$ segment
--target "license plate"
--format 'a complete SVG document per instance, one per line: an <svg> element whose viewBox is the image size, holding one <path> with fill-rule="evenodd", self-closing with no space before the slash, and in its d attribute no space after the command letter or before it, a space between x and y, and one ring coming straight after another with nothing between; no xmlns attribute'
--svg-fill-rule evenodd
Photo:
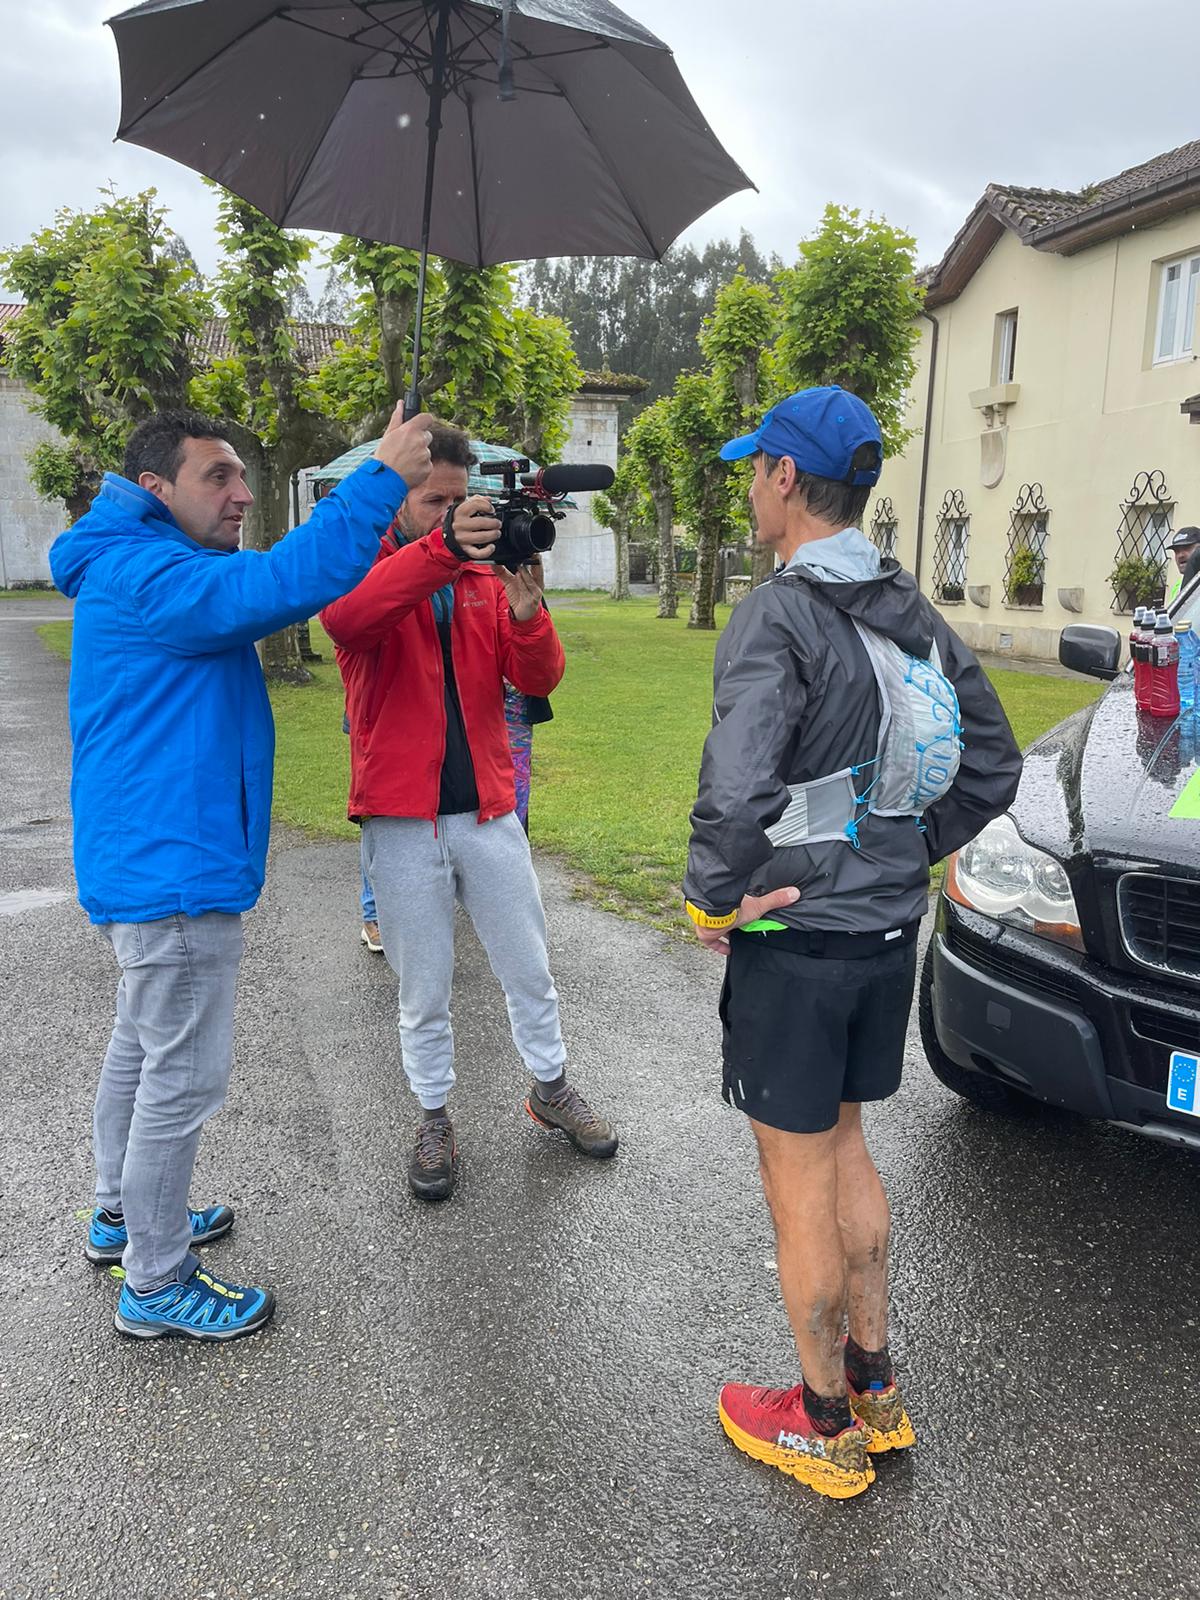
<svg viewBox="0 0 1200 1600"><path fill-rule="evenodd" d="M1173 1051L1170 1058L1167 1092L1167 1104L1171 1110L1183 1112L1200 1117L1200 1104L1197 1097L1197 1082L1200 1057L1183 1051Z"/></svg>

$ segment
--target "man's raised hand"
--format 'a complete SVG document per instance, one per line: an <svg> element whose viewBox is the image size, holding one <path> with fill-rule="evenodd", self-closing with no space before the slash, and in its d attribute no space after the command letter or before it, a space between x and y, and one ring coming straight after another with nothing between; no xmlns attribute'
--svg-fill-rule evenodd
<svg viewBox="0 0 1200 1600"><path fill-rule="evenodd" d="M491 556L501 528L490 498L482 495L473 495L457 504L443 529L443 536L451 552L464 562L485 561Z"/></svg>
<svg viewBox="0 0 1200 1600"><path fill-rule="evenodd" d="M376 457L402 477L410 491L423 483L432 469L430 452L432 415L423 412L405 423L403 419L403 402L398 402L384 434L377 445L374 453Z"/></svg>

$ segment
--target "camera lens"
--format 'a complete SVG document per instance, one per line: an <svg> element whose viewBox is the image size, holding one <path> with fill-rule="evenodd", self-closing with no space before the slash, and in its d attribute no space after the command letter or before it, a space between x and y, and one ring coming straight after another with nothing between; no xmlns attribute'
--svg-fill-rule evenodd
<svg viewBox="0 0 1200 1600"><path fill-rule="evenodd" d="M556 532L554 520L539 513L522 513L512 518L506 531L509 535L514 552L523 560L528 560L532 555L549 551L554 545Z"/></svg>

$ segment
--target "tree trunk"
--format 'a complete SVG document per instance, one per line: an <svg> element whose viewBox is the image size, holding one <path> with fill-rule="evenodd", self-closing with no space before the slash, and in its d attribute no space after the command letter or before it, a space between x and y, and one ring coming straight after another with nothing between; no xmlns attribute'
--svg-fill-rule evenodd
<svg viewBox="0 0 1200 1600"><path fill-rule="evenodd" d="M689 629L715 630L715 597L721 527L718 520L710 515L703 520L697 532L697 558L693 598L688 624Z"/></svg>
<svg viewBox="0 0 1200 1600"><path fill-rule="evenodd" d="M757 587L774 573L776 559L774 550L770 547L756 542L753 548L751 572L751 588Z"/></svg>
<svg viewBox="0 0 1200 1600"><path fill-rule="evenodd" d="M244 538L248 548L267 550L280 540L288 530L290 485L293 468L289 460L281 459L273 450L260 448L257 452L243 453L255 498L244 519ZM311 675L303 665L297 625L292 625L260 642L259 651L264 673L268 680L300 684L311 681Z"/></svg>
<svg viewBox="0 0 1200 1600"><path fill-rule="evenodd" d="M313 649L309 621L305 620L296 625L300 659L305 662L320 662L324 659L321 654Z"/></svg>
<svg viewBox="0 0 1200 1600"><path fill-rule="evenodd" d="M673 498L669 492L654 497L657 522L659 575L657 618L674 619L677 614L676 556L673 532Z"/></svg>
<svg viewBox="0 0 1200 1600"><path fill-rule="evenodd" d="M615 553L615 574L610 596L617 601L630 599L629 574L629 521L623 516L617 516L613 530Z"/></svg>

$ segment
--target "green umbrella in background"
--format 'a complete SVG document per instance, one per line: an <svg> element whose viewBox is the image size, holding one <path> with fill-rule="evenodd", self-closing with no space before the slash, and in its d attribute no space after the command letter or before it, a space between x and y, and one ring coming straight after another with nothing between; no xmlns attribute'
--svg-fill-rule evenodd
<svg viewBox="0 0 1200 1600"><path fill-rule="evenodd" d="M341 481L374 453L378 439L353 447L322 468L308 470L309 483L325 485ZM484 461L529 459L529 473L538 471L538 463L510 448L471 438L470 443L471 451L477 461ZM468 494L498 495L502 488L501 478L481 475L476 468L471 468L468 479ZM578 509L575 501L568 499L558 502L569 509Z"/></svg>

